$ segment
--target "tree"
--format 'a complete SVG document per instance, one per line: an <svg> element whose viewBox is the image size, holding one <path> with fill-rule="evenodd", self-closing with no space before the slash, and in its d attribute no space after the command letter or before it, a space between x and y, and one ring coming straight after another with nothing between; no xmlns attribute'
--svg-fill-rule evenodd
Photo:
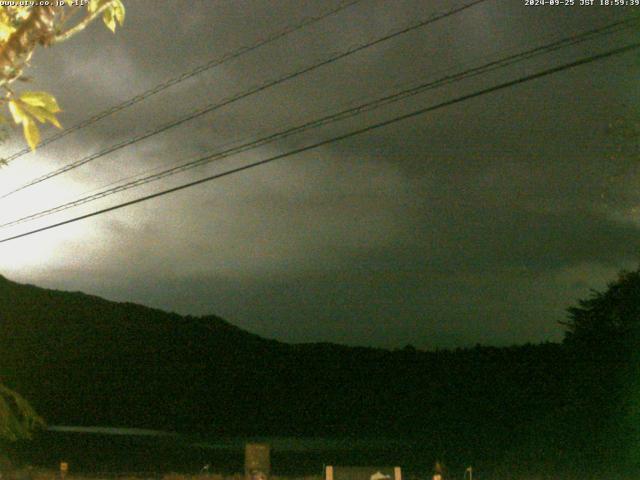
<svg viewBox="0 0 640 480"><path fill-rule="evenodd" d="M45 426L44 420L40 417L26 400L16 392L0 384L0 445L4 447L0 451L0 469L12 466L9 454L9 442L14 442L20 440L30 439L33 433Z"/></svg>
<svg viewBox="0 0 640 480"><path fill-rule="evenodd" d="M638 336L640 327L640 269L632 272L624 271L620 272L617 280L608 284L605 292L592 291L590 298L578 301L578 305L568 309L569 317L568 321L560 323L565 327L565 342L570 344L581 343L594 347L598 346L631 347L637 345Z"/></svg>
<svg viewBox="0 0 640 480"><path fill-rule="evenodd" d="M635 271L621 271L617 279L609 284L604 292L592 291L590 297L579 301L578 305L568 309L569 320L562 323L565 327L565 345L570 347L572 363L570 367L576 402L586 406L583 415L585 425L593 425L600 422L603 426L600 432L601 442L593 439L592 443L625 461L629 461L635 470L640 472L640 268Z"/></svg>
<svg viewBox="0 0 640 480"><path fill-rule="evenodd" d="M7 107L15 124L22 125L24 136L33 151L41 138L37 123L50 123L61 129L55 114L61 111L53 95L46 92L25 91L20 93L13 90L12 85L17 80L27 81L24 73L38 45L46 47L65 41L85 29L93 21L101 15L106 26L115 32L116 24L124 24L125 8L121 0L89 0L89 2L74 0L67 0L63 2L46 2L50 5L21 6L21 3L39 3L37 2L17 2L12 6L4 6L0 8L0 86L6 93L0 100L3 107ZM78 21L71 22L79 12L84 12L84 16Z"/></svg>
<svg viewBox="0 0 640 480"><path fill-rule="evenodd" d="M13 441L31 438L32 433L45 425L44 420L40 417L26 400L16 392L0 384L0 439Z"/></svg>

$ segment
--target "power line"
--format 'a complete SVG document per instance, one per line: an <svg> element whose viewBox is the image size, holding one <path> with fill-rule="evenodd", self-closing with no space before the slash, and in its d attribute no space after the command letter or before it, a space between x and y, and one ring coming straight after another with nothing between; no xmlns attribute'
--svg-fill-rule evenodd
<svg viewBox="0 0 640 480"><path fill-rule="evenodd" d="M363 1L364 0L350 0L317 16L307 17L301 22L295 25L288 26L281 30L253 44L225 54L155 86L141 93L90 117L41 141L38 148L41 148L113 114L130 107L148 98L169 88L185 81L199 74L256 50L317 22L329 17L345 9ZM30 148L25 148L5 158L5 162L10 162L30 152Z"/></svg>
<svg viewBox="0 0 640 480"><path fill-rule="evenodd" d="M495 68L501 68L507 65L500 62L512 59L517 56L524 55L521 60L526 60L538 54L537 50L544 49L547 51L539 53L551 52L556 49L566 47L589 40L597 35L608 35L615 32L625 30L640 20L640 15L626 20L613 23L600 28L578 34L574 37L564 38L531 50L527 52L520 53L492 62L485 64L481 67L473 68L464 73L486 68L495 63L502 63ZM168 166L168 164L151 169L111 181L107 184L94 188L81 194L83 196L109 188L127 181L141 177L141 175L151 175L153 171L162 173ZM246 135L241 138L237 138L233 140L229 140L216 144L215 148L226 148L255 137L251 135ZM405 81L405 82L396 85L396 89L411 84ZM439 71L443 73L455 70L455 68L450 67ZM359 102L372 95L364 95L357 98ZM357 104L356 99L345 103L352 105ZM504 50L509 52L518 51L515 48L509 48ZM483 55L480 59L486 59L491 58L491 55ZM463 65L468 65L474 63L466 61ZM278 127L284 127L286 124L281 123ZM460 74L450 76L457 78ZM393 89L387 89L387 91L393 91ZM562 46L557 44L562 42ZM328 110L324 108L324 113ZM78 201L83 199L79 197Z"/></svg>
<svg viewBox="0 0 640 480"><path fill-rule="evenodd" d="M292 79L296 78L319 68L336 62L344 58L379 44L459 13L463 11L488 0L474 0L472 2L440 14L433 15L426 19L419 21L376 39L349 49L322 61L262 84L247 91L240 93L216 103L210 104L191 113L181 118L147 132L111 146L99 152L90 155L37 178L1 196L2 199L20 191L54 177L60 175L113 152L164 132L206 114Z"/></svg>
<svg viewBox="0 0 640 480"><path fill-rule="evenodd" d="M608 34L635 26L640 17L630 19L613 23L521 52L507 56L467 70L418 85L354 107L304 123L228 149L209 154L205 156L123 184L38 212L23 217L0 225L1 229L47 216L103 198L207 164L216 160L220 160L305 131L352 117L419 94L429 90L492 71L544 54L589 40L601 35Z"/></svg>
<svg viewBox="0 0 640 480"><path fill-rule="evenodd" d="M319 147L354 137L386 126L456 104L491 93L531 81L569 69L628 52L640 48L640 43L634 43L599 54L590 56L536 73L490 87L427 107L423 108L334 137L327 139L255 162L178 186L148 195L63 221L6 238L0 239L0 243L11 241L106 213L192 187L198 185L273 162L277 160L315 149Z"/></svg>

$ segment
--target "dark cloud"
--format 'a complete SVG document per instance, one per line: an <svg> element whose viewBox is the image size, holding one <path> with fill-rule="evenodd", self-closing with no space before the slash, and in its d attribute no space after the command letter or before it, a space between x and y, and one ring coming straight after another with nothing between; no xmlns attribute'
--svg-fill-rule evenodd
<svg viewBox="0 0 640 480"><path fill-rule="evenodd" d="M336 341L353 344L435 347L485 343L500 344L559 339L564 309L593 288L603 286L621 267L633 267L638 258L638 166L632 158L609 159L619 145L606 127L617 118L636 118L638 65L633 53L498 92L214 182L2 247L0 266L9 277L51 287L86 291L122 301L134 301L184 313L216 313L260 335L291 341ZM465 12L263 92L21 193L2 215L8 217L52 205L122 178L159 169L405 88L631 15L625 8L526 8L519 2L487 2ZM67 45L40 52L33 62L37 85L55 93L64 107L63 123L69 125L211 59L249 44L338 3L304 1L163 2L129 1L126 27L115 36L98 25ZM179 117L204 104L217 102L425 16L452 8L453 2L366 0L325 21L197 77L18 161L3 171L3 189ZM625 32L423 94L408 100L176 176L117 197L119 202L268 156L567 61L624 44L634 36ZM114 203L109 199L80 208L77 214ZM17 147L16 139L5 146L8 152Z"/></svg>

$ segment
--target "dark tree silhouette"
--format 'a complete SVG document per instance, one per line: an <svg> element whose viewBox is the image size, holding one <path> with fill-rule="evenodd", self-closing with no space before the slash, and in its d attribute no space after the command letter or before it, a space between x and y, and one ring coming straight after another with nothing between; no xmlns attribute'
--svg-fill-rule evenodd
<svg viewBox="0 0 640 480"><path fill-rule="evenodd" d="M41 428L45 424L43 420L23 397L13 390L0 384L0 468L10 466L8 443L20 440L29 439L35 431Z"/></svg>
<svg viewBox="0 0 640 480"><path fill-rule="evenodd" d="M8 440L12 441L30 438L33 432L44 425L44 422L26 400L16 392L0 384L0 439Z"/></svg>
<svg viewBox="0 0 640 480"><path fill-rule="evenodd" d="M609 283L606 291L602 292L592 291L591 297L579 301L578 305L568 309L569 321L561 323L565 326L565 342L570 344L581 343L592 347L596 346L605 347L623 347L627 348L637 346L638 336L640 325L640 269L632 272L621 271L616 281Z"/></svg>
<svg viewBox="0 0 640 480"><path fill-rule="evenodd" d="M591 444L608 457L626 461L630 459L633 466L640 469L640 269L633 271L621 271L616 280L608 284L604 292L593 291L589 298L579 301L578 305L568 309L568 321L563 323L565 327L565 344L571 352L570 379L574 386L573 397L582 407L580 424L590 427Z"/></svg>

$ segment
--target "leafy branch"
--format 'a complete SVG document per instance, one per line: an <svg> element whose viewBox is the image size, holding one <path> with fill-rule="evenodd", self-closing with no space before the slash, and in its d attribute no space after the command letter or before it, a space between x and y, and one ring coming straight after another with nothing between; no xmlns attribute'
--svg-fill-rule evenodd
<svg viewBox="0 0 640 480"><path fill-rule="evenodd" d="M116 22L122 26L125 18L125 8L121 0L91 0L87 7L89 14L81 21L73 27L63 32L56 34L53 41L58 42L65 41L83 30L92 22L101 15L105 24L111 31L115 33L116 26Z"/></svg>
<svg viewBox="0 0 640 480"><path fill-rule="evenodd" d="M0 87L7 93L0 101L7 106L16 125L22 125L24 136L31 149L35 150L40 138L38 123L50 123L61 129L55 113L61 111L54 97L46 92L24 92L18 96L9 86L17 80L26 80L24 73L37 46L48 46L65 41L84 30L92 21L101 16L107 28L114 32L118 24L122 27L125 17L125 8L122 0L90 0L86 8L69 5L59 6L8 6L0 9ZM71 27L66 26L79 11L85 11L84 17ZM6 118L0 116L0 120L7 122Z"/></svg>
<svg viewBox="0 0 640 480"><path fill-rule="evenodd" d="M33 431L45 426L44 420L40 417L26 400L16 392L0 384L0 438L13 441L21 439L30 438Z"/></svg>

